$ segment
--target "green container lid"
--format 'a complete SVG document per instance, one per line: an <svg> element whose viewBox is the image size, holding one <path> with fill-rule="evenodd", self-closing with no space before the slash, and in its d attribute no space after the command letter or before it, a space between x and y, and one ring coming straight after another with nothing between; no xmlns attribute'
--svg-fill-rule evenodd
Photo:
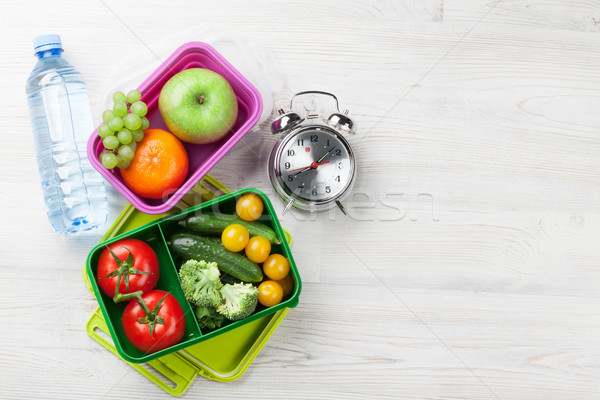
<svg viewBox="0 0 600 400"><path fill-rule="evenodd" d="M120 357L110 337L109 329L98 307L87 323L86 329L90 337L96 341L166 392L174 396L182 395L198 375L217 381L225 382L234 380L242 376L288 312L288 307L220 335L179 351L150 361L146 365L127 362ZM231 192L228 188L207 174L204 179L191 190L173 210L161 215L150 215L140 212L130 204L126 206L101 240L104 241L158 219L203 202ZM87 267L83 266L84 281L89 290L94 293L87 273ZM287 244L291 244L291 236L284 230Z"/></svg>

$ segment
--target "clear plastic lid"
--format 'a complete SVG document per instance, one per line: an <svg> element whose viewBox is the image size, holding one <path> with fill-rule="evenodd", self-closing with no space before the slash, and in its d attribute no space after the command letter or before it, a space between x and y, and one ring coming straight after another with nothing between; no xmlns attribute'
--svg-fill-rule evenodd
<svg viewBox="0 0 600 400"><path fill-rule="evenodd" d="M267 48L255 45L250 45L238 37L226 34L216 29L205 26L197 26L177 33L158 42L144 44L144 48L137 53L118 63L111 71L110 80L104 101L104 108L112 108L112 94L119 90L126 91L136 87L148 76L181 45L188 42L197 41L207 43L213 47L258 89L263 101L263 111L257 125L265 121L270 116L273 106L273 94L281 90L283 86L283 81L276 64Z"/></svg>

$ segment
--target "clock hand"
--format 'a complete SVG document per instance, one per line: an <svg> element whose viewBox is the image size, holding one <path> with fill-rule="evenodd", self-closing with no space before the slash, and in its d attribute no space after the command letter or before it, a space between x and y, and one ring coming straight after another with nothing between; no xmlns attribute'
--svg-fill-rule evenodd
<svg viewBox="0 0 600 400"><path fill-rule="evenodd" d="M299 172L303 172L310 169L315 169L320 165L328 163L330 163L330 160L323 162L314 162L310 165L306 167L296 168L298 169L291 170L288 172L292 172L301 170L303 170Z"/></svg>
<svg viewBox="0 0 600 400"><path fill-rule="evenodd" d="M302 170L295 175L297 175L301 174L301 173L311 169L311 166L307 166L309 167L299 168ZM289 172L297 171L297 169L296 169L292 171Z"/></svg>
<svg viewBox="0 0 600 400"><path fill-rule="evenodd" d="M338 145L335 145L317 161L312 163L310 166L300 168L289 171L290 172L298 171L301 170L301 171L297 173L299 174L311 169L315 169L320 165L325 164L330 162L331 161L322 162L322 160L328 156L337 146Z"/></svg>
<svg viewBox="0 0 600 400"><path fill-rule="evenodd" d="M319 163L333 151L337 146L338 145L334 146L326 153L317 161Z"/></svg>

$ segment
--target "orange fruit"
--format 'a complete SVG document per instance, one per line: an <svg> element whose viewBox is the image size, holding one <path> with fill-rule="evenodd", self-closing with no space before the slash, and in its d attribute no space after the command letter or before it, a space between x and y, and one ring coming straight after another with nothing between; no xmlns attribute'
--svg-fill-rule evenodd
<svg viewBox="0 0 600 400"><path fill-rule="evenodd" d="M137 144L137 148L129 167L120 171L121 176L128 187L135 193L143 197L151 199L161 199L175 191L184 181L188 172L188 159L186 151L180 140L169 132L161 129L146 129L144 133L144 138Z"/></svg>

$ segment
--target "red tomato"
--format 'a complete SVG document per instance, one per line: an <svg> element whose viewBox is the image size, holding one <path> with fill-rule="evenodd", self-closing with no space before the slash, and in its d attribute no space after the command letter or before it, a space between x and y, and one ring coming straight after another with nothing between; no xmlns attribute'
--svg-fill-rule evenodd
<svg viewBox="0 0 600 400"><path fill-rule="evenodd" d="M113 297L115 294L115 289L120 272L128 276L129 286L129 291L126 287L125 276L120 279L119 292L123 294L134 292L140 290L145 293L151 290L156 286L159 276L159 264L157 256L151 247L143 241L136 239L123 239L108 246L101 254L99 258L97 273L99 287L108 296ZM109 249L116 255L119 260L119 266Z"/></svg>
<svg viewBox="0 0 600 400"><path fill-rule="evenodd" d="M186 323L183 309L175 297L169 293L161 290L154 290L142 296L142 300L150 311L149 316L141 305L135 300L130 301L123 312L122 323L123 329L126 336L135 348L146 353L153 353L172 346L180 342L184 335L186 327ZM138 321L144 318L148 318L149 322L143 323Z"/></svg>

